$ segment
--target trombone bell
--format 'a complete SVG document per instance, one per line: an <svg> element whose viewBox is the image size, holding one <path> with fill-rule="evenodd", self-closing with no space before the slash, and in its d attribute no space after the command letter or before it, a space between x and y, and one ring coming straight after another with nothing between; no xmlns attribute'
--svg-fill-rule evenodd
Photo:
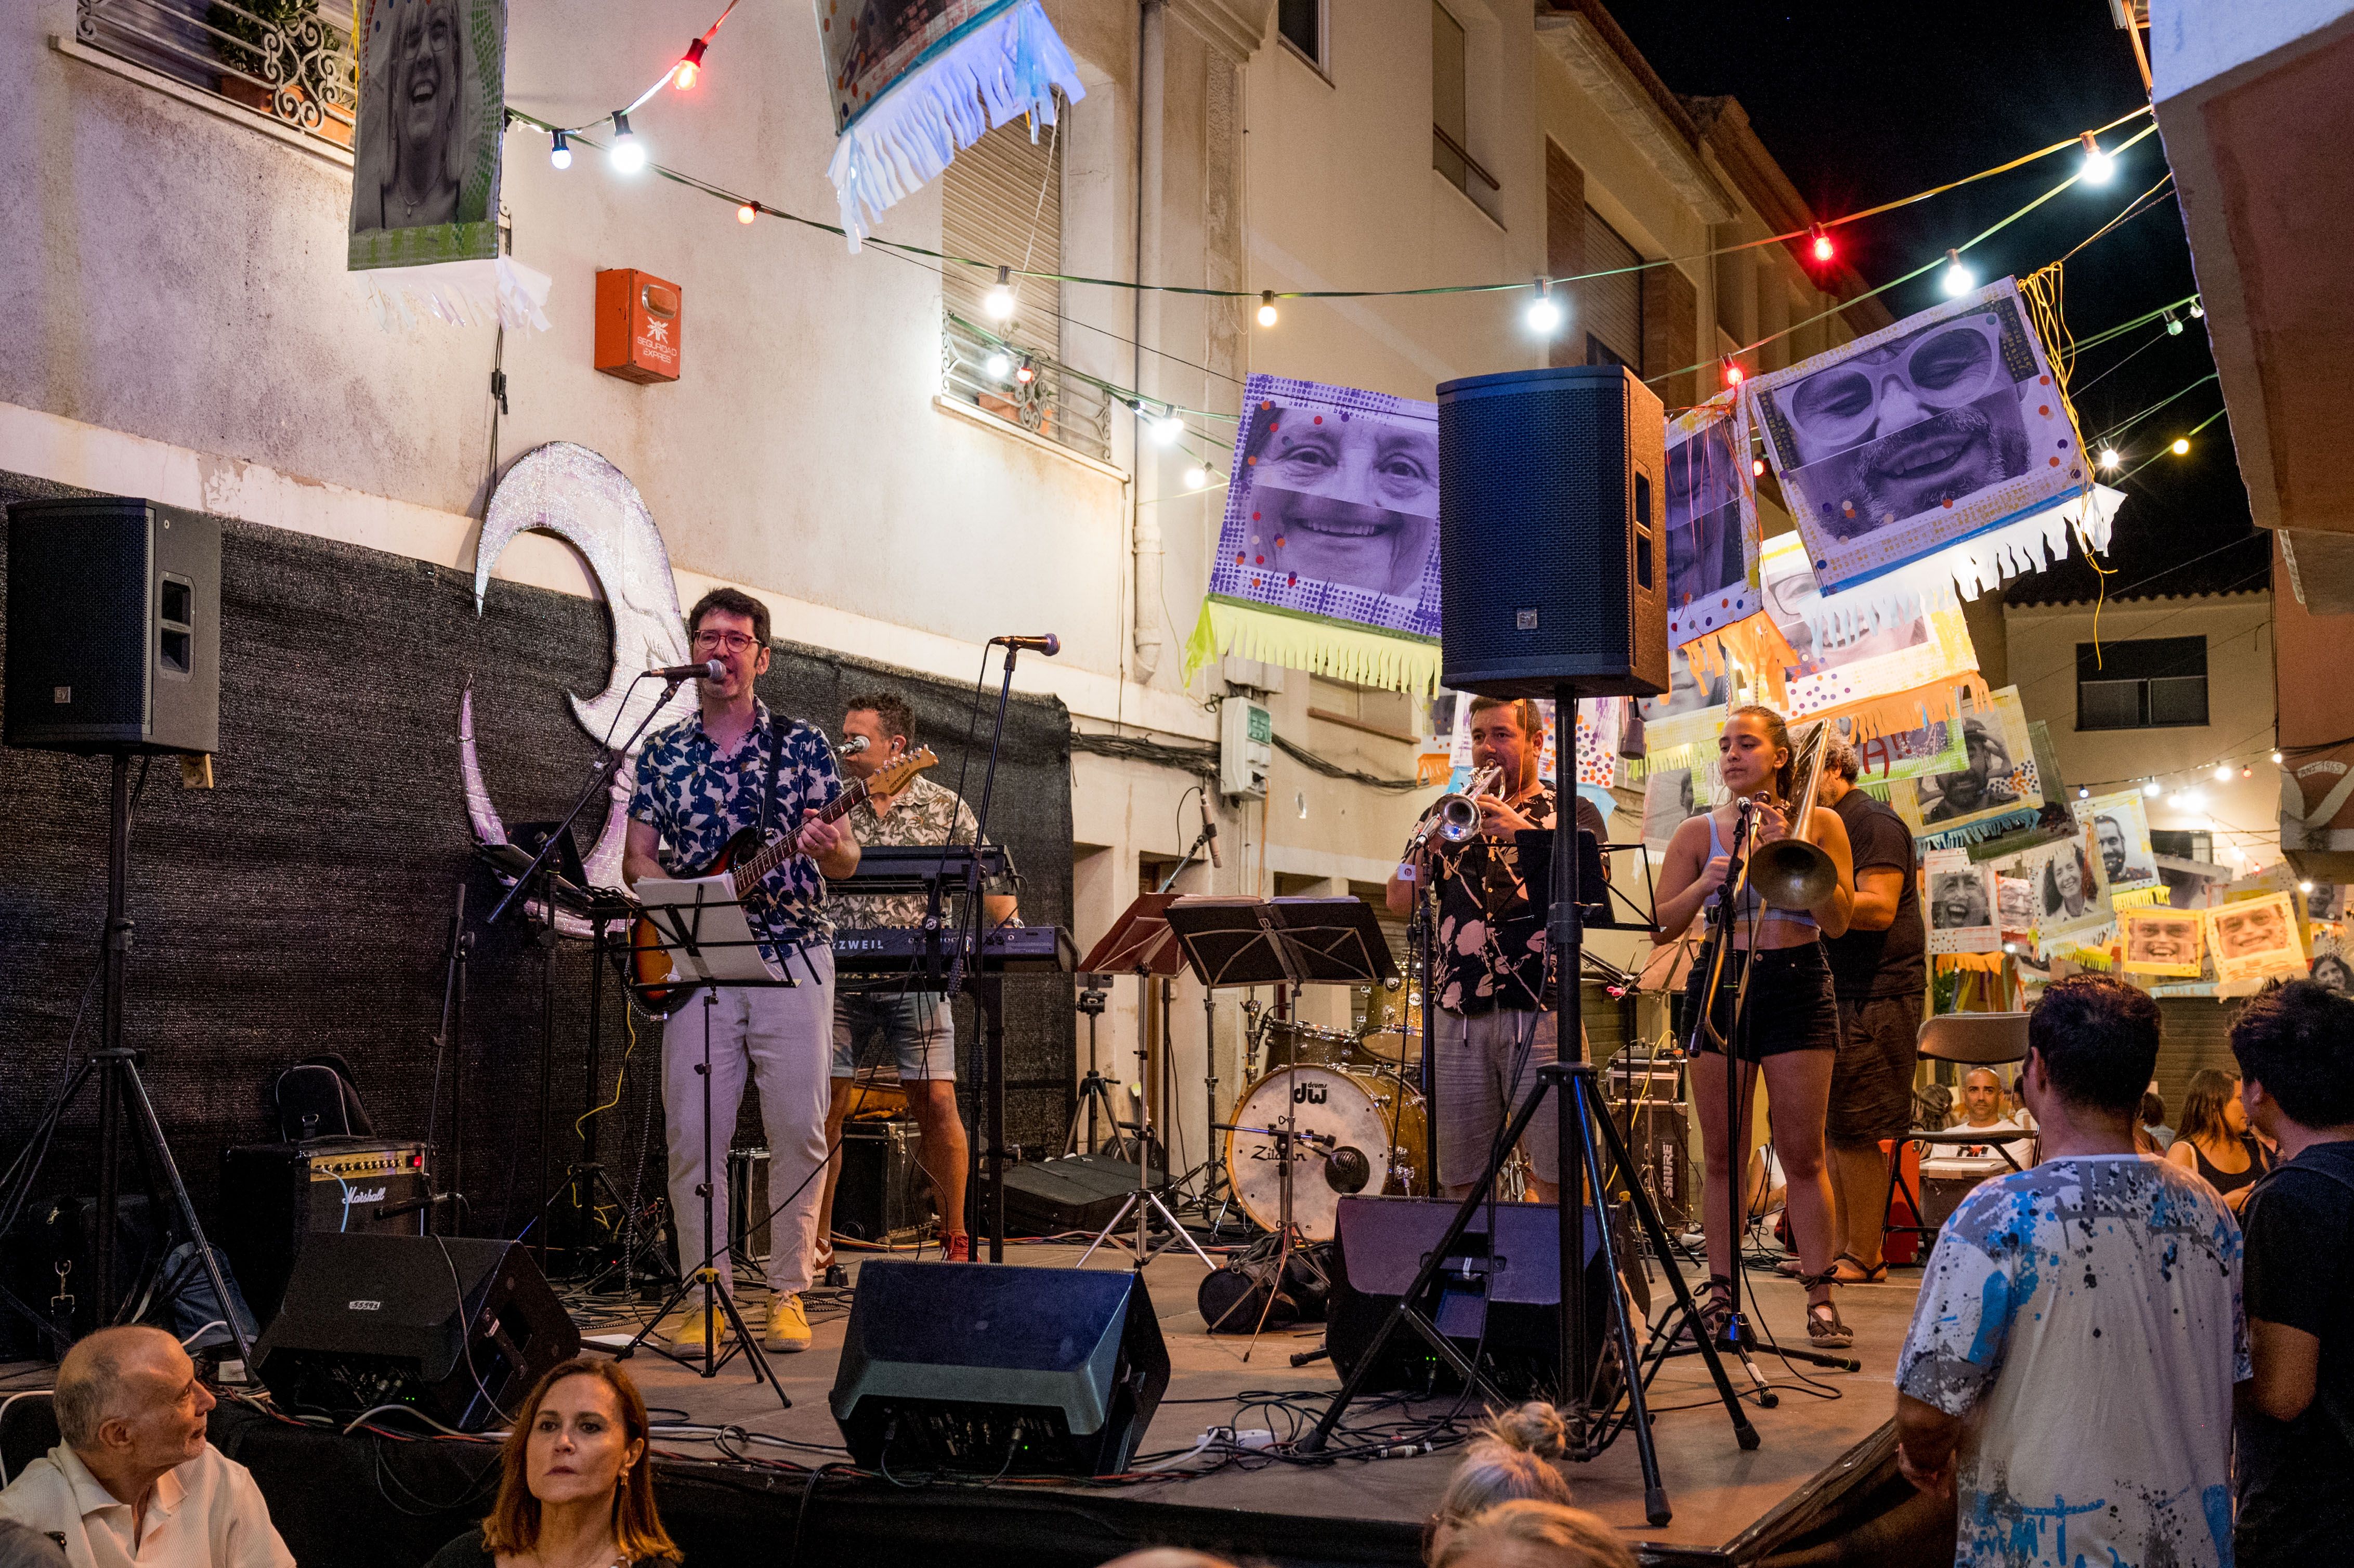
<svg viewBox="0 0 2354 1568"><path fill-rule="evenodd" d="M1785 837L1755 848L1750 855L1746 880L1766 905L1779 909L1808 910L1829 895L1838 885L1837 873L1827 853L1803 837L1810 822L1830 726L1819 720L1798 747L1793 779L1797 797L1794 805L1787 805L1787 830Z"/></svg>

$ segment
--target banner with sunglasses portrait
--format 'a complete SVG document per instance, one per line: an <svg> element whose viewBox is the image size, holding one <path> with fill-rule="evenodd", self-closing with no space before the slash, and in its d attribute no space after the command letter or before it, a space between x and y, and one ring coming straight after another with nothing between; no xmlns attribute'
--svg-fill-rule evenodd
<svg viewBox="0 0 2354 1568"><path fill-rule="evenodd" d="M1925 848L1957 848L2039 822L2044 800L2041 776L2016 686L1994 691L1988 703L1960 715L1965 762L1952 772L1897 779L1889 786L1888 800Z"/></svg>
<svg viewBox="0 0 2354 1568"><path fill-rule="evenodd" d="M1750 381L1744 393L1821 586L1834 594L2085 491L2093 479L2078 443L2071 412L2011 279L2005 279L1797 365Z"/></svg>
<svg viewBox="0 0 2354 1568"><path fill-rule="evenodd" d="M1746 406L1730 390L1670 421L1667 429L1665 505L1669 577L1669 637L1671 649L1733 626L1762 609L1757 585L1759 533Z"/></svg>
<svg viewBox="0 0 2354 1568"><path fill-rule="evenodd" d="M1225 515L1202 614L1186 646L1185 675L1228 652L1362 683L1426 694L1436 689L1439 665L1439 540L1437 412L1434 403L1256 374L1246 381Z"/></svg>
<svg viewBox="0 0 2354 1568"><path fill-rule="evenodd" d="M496 259L504 122L504 0L361 0L357 45L359 76L347 264L353 271Z"/></svg>
<svg viewBox="0 0 2354 1568"><path fill-rule="evenodd" d="M2259 980L2275 975L2306 972L2307 964L2292 899L2286 893L2275 893L2239 900L2204 910L2207 939L2220 983Z"/></svg>

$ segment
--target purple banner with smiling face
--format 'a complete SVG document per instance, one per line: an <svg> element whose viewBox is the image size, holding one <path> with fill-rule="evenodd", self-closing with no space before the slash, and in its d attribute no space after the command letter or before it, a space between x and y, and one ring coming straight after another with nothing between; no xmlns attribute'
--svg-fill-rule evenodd
<svg viewBox="0 0 2354 1568"><path fill-rule="evenodd" d="M1370 683L1426 690L1436 677L1440 599L1437 416L1435 403L1257 374L1246 384L1227 502L1202 620L1188 648L1188 671L1226 651Z"/></svg>

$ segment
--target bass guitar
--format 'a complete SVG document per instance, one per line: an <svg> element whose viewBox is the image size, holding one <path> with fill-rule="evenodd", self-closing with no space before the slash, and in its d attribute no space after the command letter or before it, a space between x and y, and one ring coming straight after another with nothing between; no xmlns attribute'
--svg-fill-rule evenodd
<svg viewBox="0 0 2354 1568"><path fill-rule="evenodd" d="M698 990L702 982L679 979L660 929L651 916L641 914L631 921L628 958L632 997L642 1012L657 1020L667 1019ZM681 874L682 881L727 874L739 901L785 862L798 854L804 824L779 832L763 846L757 827L740 829L709 863ZM869 779L854 782L816 815L819 821L833 822L872 794L895 794L916 776L938 765L938 758L928 747L919 747L881 768Z"/></svg>

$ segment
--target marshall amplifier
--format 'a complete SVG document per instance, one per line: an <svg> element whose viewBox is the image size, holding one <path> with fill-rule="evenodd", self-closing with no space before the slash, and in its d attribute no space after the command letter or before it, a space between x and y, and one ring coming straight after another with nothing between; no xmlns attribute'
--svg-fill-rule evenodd
<svg viewBox="0 0 2354 1568"><path fill-rule="evenodd" d="M306 1141L230 1148L224 1154L218 1242L228 1255L258 1321L274 1317L309 1233L423 1234L431 1191L428 1144L387 1139L332 1138Z"/></svg>

